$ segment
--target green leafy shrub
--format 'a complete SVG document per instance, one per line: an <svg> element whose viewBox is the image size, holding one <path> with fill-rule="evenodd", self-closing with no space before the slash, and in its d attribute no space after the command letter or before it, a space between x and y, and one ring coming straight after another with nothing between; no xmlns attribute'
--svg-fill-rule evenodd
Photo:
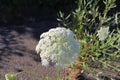
<svg viewBox="0 0 120 80"><path fill-rule="evenodd" d="M103 10L104 11L99 11L101 10L101 6L99 5L100 1L100 0L80 0L76 3L78 3L78 8L76 9L66 17L65 16L64 14L60 12L60 13L59 17L58 22L59 20L62 26L70 28L74 30L77 35L78 35L79 39L82 39L84 37L82 33L85 32L89 33L93 33L101 27L104 26L117 26L116 24L120 23L119 22L119 13L113 14L110 16L107 15L110 10L116 6L115 4L115 0L105 0L103 3L105 4L105 8L103 7L102 6Z"/></svg>
<svg viewBox="0 0 120 80"><path fill-rule="evenodd" d="M69 28L71 28L77 35L77 37L80 41L81 46L80 50L79 61L83 60L82 68L84 69L80 72L86 72L96 79L98 80L100 79L100 75L104 75L108 76L108 79L112 79L113 78L109 76L104 73L104 71L101 72L97 74L96 73L92 68L96 68L108 70L111 69L115 71L115 72L119 74L120 72L120 67L119 63L120 59L120 48L119 44L120 32L119 26L120 20L120 14L119 12L109 15L108 14L112 8L116 7L115 2L115 0L103 0L103 2L102 3L106 6L101 8L103 8L102 10L104 11L100 11L100 4L99 6L100 0L79 0L78 3L78 7L75 11L71 13L70 13L66 18L64 14L60 12L60 14L58 20L61 23L58 25L63 26ZM106 28L107 30L104 29L100 31L101 28ZM115 26L114 27L114 28L111 27ZM106 32L109 31L108 33ZM104 37L103 36L107 35ZM103 38L101 38L102 36Z"/></svg>

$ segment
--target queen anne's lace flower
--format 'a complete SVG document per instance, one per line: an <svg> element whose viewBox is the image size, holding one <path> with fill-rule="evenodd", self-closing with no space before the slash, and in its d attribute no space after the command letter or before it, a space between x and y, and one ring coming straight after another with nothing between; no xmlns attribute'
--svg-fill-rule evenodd
<svg viewBox="0 0 120 80"><path fill-rule="evenodd" d="M39 52L42 61L42 65L47 66L51 64L54 64L54 66L63 68L66 67L67 67L77 59L77 57L76 57L80 52L79 48L80 44L78 40L76 40L75 34L70 30L65 28L59 27L58 28L54 28L49 30L49 31L44 33L40 36L40 40L37 46L36 45L36 50L38 54Z"/></svg>
<svg viewBox="0 0 120 80"><path fill-rule="evenodd" d="M108 37L109 33L109 27L101 27L100 30L96 31L98 32L97 35L99 39L99 40L103 41L104 40Z"/></svg>

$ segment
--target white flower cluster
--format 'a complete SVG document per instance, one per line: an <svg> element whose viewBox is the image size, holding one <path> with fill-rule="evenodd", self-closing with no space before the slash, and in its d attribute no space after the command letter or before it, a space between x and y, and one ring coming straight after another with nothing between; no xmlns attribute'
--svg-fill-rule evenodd
<svg viewBox="0 0 120 80"><path fill-rule="evenodd" d="M72 64L77 58L76 56L80 53L79 46L80 48L80 43L77 39L76 41L76 37L74 33L69 29L67 29L62 27L58 27L56 28L50 29L49 31L44 33L40 36L40 40L37 46L36 45L36 50L38 54L39 52L42 61L42 65L47 66L52 65L50 64L54 64L55 68L56 67L64 68L69 66L71 62Z"/></svg>
<svg viewBox="0 0 120 80"><path fill-rule="evenodd" d="M100 30L96 31L99 33L97 35L100 41L104 41L109 35L109 27L101 27Z"/></svg>

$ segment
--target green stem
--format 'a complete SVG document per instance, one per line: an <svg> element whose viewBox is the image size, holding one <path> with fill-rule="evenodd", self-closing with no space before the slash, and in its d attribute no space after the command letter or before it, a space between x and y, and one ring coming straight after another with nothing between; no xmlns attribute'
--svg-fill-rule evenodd
<svg viewBox="0 0 120 80"><path fill-rule="evenodd" d="M120 69L117 68L109 64L105 64L109 67L112 68L116 71L120 72ZM104 65L105 63L99 60L99 62L103 63Z"/></svg>

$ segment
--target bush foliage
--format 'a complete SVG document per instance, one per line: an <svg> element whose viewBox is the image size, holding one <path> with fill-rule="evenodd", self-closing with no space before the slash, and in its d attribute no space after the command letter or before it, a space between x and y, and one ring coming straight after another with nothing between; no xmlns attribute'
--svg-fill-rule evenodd
<svg viewBox="0 0 120 80"><path fill-rule="evenodd" d="M81 62L82 60L82 69L83 69L80 74L84 72L89 74L97 80L100 80L101 76L108 77L106 78L112 80L112 77L104 73L104 71L99 72L101 73L95 74L97 73L93 68L101 69L106 70L112 69L114 71L118 74L120 73L120 67L118 62L120 61L120 49L119 45L120 31L120 13L118 12L114 12L116 13L109 14L110 10L116 7L115 2L117 0L101 0L103 1L99 0L79 0L78 3L78 8L67 16L63 15L65 14L60 12L60 14L58 20L61 23L58 25L63 26L69 28L71 28L77 35L77 37L80 41L81 46L80 49L79 61ZM104 7L103 8L101 12L101 8L101 7L98 3L103 3ZM101 40L99 36L99 35L103 37L105 36L105 40ZM103 30L100 31L101 27ZM106 29L103 29L104 28Z"/></svg>

